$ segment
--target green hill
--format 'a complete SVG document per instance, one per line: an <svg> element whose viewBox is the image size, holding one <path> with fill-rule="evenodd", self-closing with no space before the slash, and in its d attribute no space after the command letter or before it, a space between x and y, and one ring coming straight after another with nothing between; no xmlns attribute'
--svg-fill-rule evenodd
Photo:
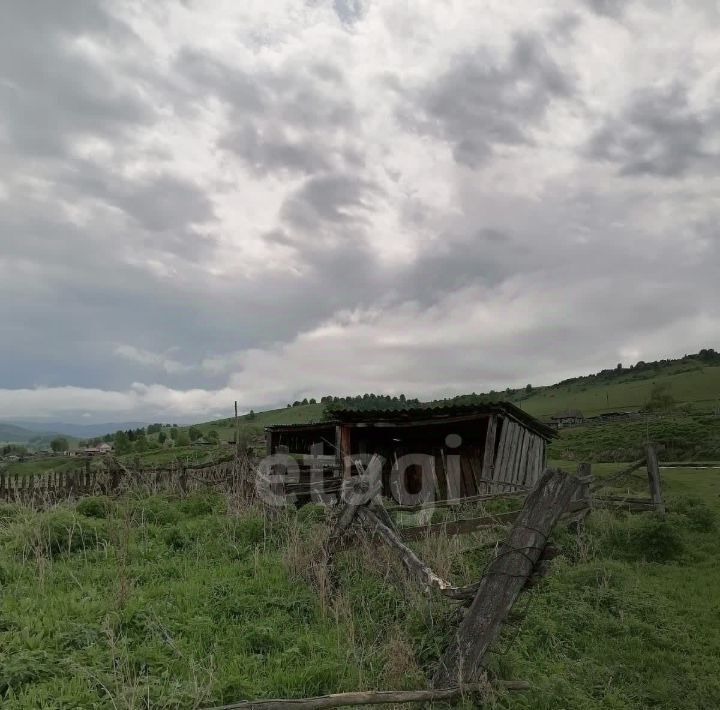
<svg viewBox="0 0 720 710"><path fill-rule="evenodd" d="M27 429L12 424L0 422L0 444L14 444L26 446L29 449L45 449L50 447L50 443L55 437L60 436L67 439L71 446L77 441L73 437L61 435L54 432L40 432Z"/></svg>
<svg viewBox="0 0 720 710"><path fill-rule="evenodd" d="M666 387L668 392L679 405L690 405L699 411L709 411L720 407L720 365L704 366L698 363L689 364L681 362L670 367L622 374L615 380L605 380L593 381L589 378L582 378L575 382L537 389L528 397L521 400L522 409L538 417L547 417L566 409L580 409L586 417L610 411L640 411L649 400L652 390L658 385Z"/></svg>

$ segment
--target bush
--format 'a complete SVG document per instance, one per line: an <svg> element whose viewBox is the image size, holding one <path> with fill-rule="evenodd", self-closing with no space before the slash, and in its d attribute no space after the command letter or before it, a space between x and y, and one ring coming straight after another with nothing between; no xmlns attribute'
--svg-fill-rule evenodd
<svg viewBox="0 0 720 710"><path fill-rule="evenodd" d="M195 517L209 515L215 512L222 510L223 504L222 498L216 494L210 493L194 493L189 495L179 503L179 508L184 514L190 517Z"/></svg>
<svg viewBox="0 0 720 710"><path fill-rule="evenodd" d="M637 554L648 561L657 562L663 562L675 559L682 554L684 547L682 537L677 524L677 520L670 516L665 517L656 515L642 517L631 532L631 546Z"/></svg>
<svg viewBox="0 0 720 710"><path fill-rule="evenodd" d="M168 525L177 522L179 516L177 508L172 505L166 498L156 495L149 496L130 501L129 506L131 513L138 523L142 520L146 523L161 525Z"/></svg>
<svg viewBox="0 0 720 710"><path fill-rule="evenodd" d="M686 517L688 526L692 529L699 532L711 532L716 529L717 519L717 515L715 511L708 506L701 500L697 498L684 498L677 501L673 508Z"/></svg>
<svg viewBox="0 0 720 710"><path fill-rule="evenodd" d="M163 534L163 540L168 547L176 551L183 550L191 544L191 541L186 532L179 527L175 525L166 530Z"/></svg>
<svg viewBox="0 0 720 710"><path fill-rule="evenodd" d="M102 519L107 517L111 511L113 506L111 499L106 496L91 496L80 500L76 507L77 511L85 517Z"/></svg>
<svg viewBox="0 0 720 710"><path fill-rule="evenodd" d="M8 532L11 548L18 553L33 551L52 557L64 553L69 553L84 549L94 548L110 539L105 521L84 518L72 511L65 509L55 509L34 514L24 521L15 525Z"/></svg>

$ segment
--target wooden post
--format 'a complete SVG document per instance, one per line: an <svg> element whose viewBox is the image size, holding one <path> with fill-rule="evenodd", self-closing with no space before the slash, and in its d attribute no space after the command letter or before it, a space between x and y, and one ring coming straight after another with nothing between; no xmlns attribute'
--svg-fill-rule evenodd
<svg viewBox="0 0 720 710"><path fill-rule="evenodd" d="M659 467L656 450L652 444L646 444L647 464L647 468L650 491L653 503L657 512L664 514L666 511L662 495Z"/></svg>
<svg viewBox="0 0 720 710"><path fill-rule="evenodd" d="M338 428L339 430L339 447L340 464L344 479L350 479L352 476L353 464L346 459L351 454L351 430L349 426L340 424Z"/></svg>
<svg viewBox="0 0 720 710"><path fill-rule="evenodd" d="M497 415L492 415L488 420L487 432L486 434L482 468L482 477L486 479L493 479L495 446L497 430Z"/></svg>
<svg viewBox="0 0 720 710"><path fill-rule="evenodd" d="M272 450L273 446L273 440L272 431L268 429L265 432L266 456L271 456L273 452Z"/></svg>
<svg viewBox="0 0 720 710"><path fill-rule="evenodd" d="M235 435L234 433L235 443L236 457L239 457L240 453L240 446L239 425L238 410L237 399L234 403L234 413Z"/></svg>
<svg viewBox="0 0 720 710"><path fill-rule="evenodd" d="M489 566L478 587L478 591L453 640L443 655L433 680L433 687L451 687L459 682L470 682L480 677L484 656L501 631L503 623L539 559L554 525L567 508L579 485L576 478L560 471L548 469L544 474L535 490L529 495L508 537Z"/></svg>

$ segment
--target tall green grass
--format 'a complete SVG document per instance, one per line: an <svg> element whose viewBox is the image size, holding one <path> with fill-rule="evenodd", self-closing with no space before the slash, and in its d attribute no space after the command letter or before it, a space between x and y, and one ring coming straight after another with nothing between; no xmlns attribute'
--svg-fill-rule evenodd
<svg viewBox="0 0 720 710"><path fill-rule="evenodd" d="M389 551L371 540L354 544L337 554L334 579L315 560L329 529L326 511L315 506L272 514L209 494L196 494L183 500L161 495L115 499L99 497L41 512L9 504L0 506L0 704L4 708L192 708L256 697L297 697L363 688L412 688L424 685L460 618L459 604L422 593ZM562 552L543 583L522 595L516 613L527 606L520 631L509 625L487 664L501 678L531 680L529 693L495 695L487 705L499 708L710 708L720 706L720 687L715 660L720 646L720 574L716 554L719 483L717 472L663 472L670 513L666 519L595 512L580 536L559 528L554 537ZM492 551L482 544L499 533L487 531L476 536L435 537L412 546L440 574L460 585L480 576ZM617 467L596 466L601 477Z"/></svg>

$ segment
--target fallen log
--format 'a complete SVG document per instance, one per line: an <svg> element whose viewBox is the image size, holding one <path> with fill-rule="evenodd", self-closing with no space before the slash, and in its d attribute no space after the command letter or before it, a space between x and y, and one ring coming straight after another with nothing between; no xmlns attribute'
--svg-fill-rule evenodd
<svg viewBox="0 0 720 710"><path fill-rule="evenodd" d="M560 517L567 509L580 484L577 479L561 471L547 469L536 488L528 497L505 542L489 565L480 582L477 593L454 638L445 652L433 679L433 687L444 688L476 681L479 677L484 656L501 631L502 626L516 599L536 565L546 544L551 531Z"/></svg>
<svg viewBox="0 0 720 710"><path fill-rule="evenodd" d="M462 686L440 689L401 691L362 691L332 694L303 699L283 699L244 701L211 708L210 710L315 710L321 708L331 708L358 705L366 705L392 703L429 702L454 699L467 694L488 692L489 683L477 683ZM494 684L508 691L525 691L531 687L527 681L495 681Z"/></svg>
<svg viewBox="0 0 720 710"><path fill-rule="evenodd" d="M474 583L465 587L455 587L438 575L428 566L408 547L403 542L394 531L383 522L374 511L366 507L360 507L357 512L357 516L365 525L369 532L377 535L387 543L398 555L401 561L411 576L415 577L421 584L435 589L447 597L455 599L465 599L474 597L479 583Z"/></svg>

